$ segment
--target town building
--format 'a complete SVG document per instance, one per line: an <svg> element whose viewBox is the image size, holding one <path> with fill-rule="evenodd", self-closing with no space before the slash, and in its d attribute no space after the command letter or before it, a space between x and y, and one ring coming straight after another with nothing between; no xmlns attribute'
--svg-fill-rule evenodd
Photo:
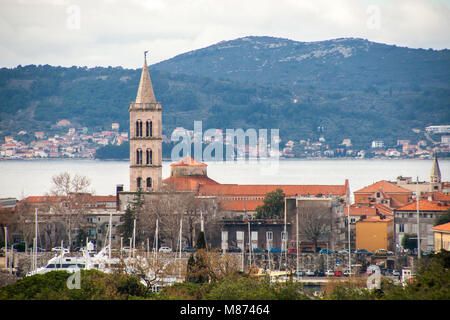
<svg viewBox="0 0 450 320"><path fill-rule="evenodd" d="M363 248L369 251L375 252L378 249L393 250L394 246L394 223L393 219L389 218L385 218L380 216L372 216L374 217L369 217L356 222L356 248Z"/></svg>
<svg viewBox="0 0 450 320"><path fill-rule="evenodd" d="M396 185L409 190L415 193L418 192L422 195L426 193L437 191L442 191L446 183L442 181L438 158L434 155L430 175L430 181L428 182L424 181L420 181L414 182L411 177L406 177L398 176L395 183Z"/></svg>
<svg viewBox="0 0 450 320"><path fill-rule="evenodd" d="M375 203L382 204L390 208L398 208L408 203L412 200L412 196L413 192L388 181L382 180L373 184L358 190L354 192L354 202L357 204L364 204Z"/></svg>
<svg viewBox="0 0 450 320"><path fill-rule="evenodd" d="M437 252L441 250L445 250L450 251L450 222L444 224L438 225L432 228L434 235L434 251Z"/></svg>
<svg viewBox="0 0 450 320"><path fill-rule="evenodd" d="M436 217L445 213L450 209L450 202L432 201L421 199L419 201L415 201L394 210L395 228L395 241L397 246L401 246L401 241L405 234L412 234L417 236L419 230L421 241L421 250L426 251L434 249L434 236L432 228ZM419 211L419 219L420 228L418 228L418 222L417 215Z"/></svg>

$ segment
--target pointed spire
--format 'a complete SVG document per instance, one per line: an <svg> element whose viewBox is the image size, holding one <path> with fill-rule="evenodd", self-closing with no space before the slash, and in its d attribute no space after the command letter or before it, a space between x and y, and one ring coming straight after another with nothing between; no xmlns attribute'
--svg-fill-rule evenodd
<svg viewBox="0 0 450 320"><path fill-rule="evenodd" d="M431 177L438 177L438 181L440 182L441 176L441 174L438 162L436 155L434 155L434 160L431 172Z"/></svg>
<svg viewBox="0 0 450 320"><path fill-rule="evenodd" d="M146 56L147 51L145 51L144 54L144 67L143 65L140 81L136 99L135 103L156 103L156 99L154 93L150 76L147 65Z"/></svg>

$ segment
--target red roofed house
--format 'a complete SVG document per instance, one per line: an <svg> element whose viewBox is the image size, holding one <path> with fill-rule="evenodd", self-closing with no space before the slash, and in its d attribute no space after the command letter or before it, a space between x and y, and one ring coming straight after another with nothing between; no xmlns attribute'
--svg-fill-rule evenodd
<svg viewBox="0 0 450 320"><path fill-rule="evenodd" d="M355 203L360 204L375 202L376 203L380 203L390 208L397 208L402 206L408 203L412 200L412 191L401 187L387 181L383 180L375 183L371 185L361 189L354 192L354 198Z"/></svg>
<svg viewBox="0 0 450 320"><path fill-rule="evenodd" d="M421 241L421 248L423 251L434 250L434 237L432 227L433 227L436 216L444 214L450 209L450 205L448 202L432 201L421 199L417 208L417 202L415 201L394 210L395 228L395 238L397 244L400 245L402 239L405 234L413 234L417 235L418 230L417 217L417 209L419 210L420 235Z"/></svg>

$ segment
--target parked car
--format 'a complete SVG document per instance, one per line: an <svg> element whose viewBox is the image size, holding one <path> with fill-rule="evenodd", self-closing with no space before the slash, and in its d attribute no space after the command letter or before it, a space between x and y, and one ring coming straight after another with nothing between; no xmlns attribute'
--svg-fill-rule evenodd
<svg viewBox="0 0 450 320"><path fill-rule="evenodd" d="M335 253L333 250L325 249L321 249L319 252L319 254L328 254Z"/></svg>
<svg viewBox="0 0 450 320"><path fill-rule="evenodd" d="M191 246L187 246L183 248L182 251L185 252L194 252L197 250L193 247Z"/></svg>
<svg viewBox="0 0 450 320"><path fill-rule="evenodd" d="M375 252L376 255L392 255L395 254L391 251L389 251L385 249L377 249Z"/></svg>
<svg viewBox="0 0 450 320"><path fill-rule="evenodd" d="M348 249L345 248L340 250L337 252L340 254L348 254L349 253Z"/></svg>
<svg viewBox="0 0 450 320"><path fill-rule="evenodd" d="M253 248L253 253L264 253L267 251L259 248L258 248Z"/></svg>
<svg viewBox="0 0 450 320"><path fill-rule="evenodd" d="M67 248L59 247L55 247L51 249L52 252L56 252L60 251L58 252L64 251L65 253L69 253L69 249Z"/></svg>
<svg viewBox="0 0 450 320"><path fill-rule="evenodd" d="M314 253L314 250L311 248L304 248L300 250L302 254L303 253Z"/></svg>
<svg viewBox="0 0 450 320"><path fill-rule="evenodd" d="M327 276L334 276L334 274L335 274L333 270L330 269L326 271L325 274Z"/></svg>
<svg viewBox="0 0 450 320"><path fill-rule="evenodd" d="M233 246L228 246L227 252L241 252L241 249L239 247Z"/></svg>
<svg viewBox="0 0 450 320"><path fill-rule="evenodd" d="M165 253L169 253L173 251L172 250L170 247L164 246L162 247L160 247L159 252Z"/></svg>
<svg viewBox="0 0 450 320"><path fill-rule="evenodd" d="M425 251L421 254L424 256L431 255L435 253L434 251Z"/></svg>
<svg viewBox="0 0 450 320"><path fill-rule="evenodd" d="M305 275L308 276L315 276L315 272L311 270L310 271L309 269L305 271Z"/></svg>
<svg viewBox="0 0 450 320"><path fill-rule="evenodd" d="M365 249L360 248L356 250L356 254L365 254L371 256L369 255L373 255L373 253Z"/></svg>
<svg viewBox="0 0 450 320"><path fill-rule="evenodd" d="M319 270L315 272L316 276L321 277L325 277L325 272L323 270Z"/></svg>
<svg viewBox="0 0 450 320"><path fill-rule="evenodd" d="M344 275L342 271L340 270L336 270L334 273L335 276L343 276Z"/></svg>
<svg viewBox="0 0 450 320"><path fill-rule="evenodd" d="M269 252L272 253L280 253L284 252L283 250L273 247L271 248L270 248Z"/></svg>

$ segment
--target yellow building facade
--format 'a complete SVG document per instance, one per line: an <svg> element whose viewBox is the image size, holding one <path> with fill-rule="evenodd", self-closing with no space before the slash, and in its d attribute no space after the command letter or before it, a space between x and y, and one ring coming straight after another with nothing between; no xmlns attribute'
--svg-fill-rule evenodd
<svg viewBox="0 0 450 320"><path fill-rule="evenodd" d="M361 220L356 223L356 248L362 248L372 252L374 252L379 249L393 250L394 242L394 230L393 228L394 224L393 219L387 218L383 219L378 216L372 217Z"/></svg>
<svg viewBox="0 0 450 320"><path fill-rule="evenodd" d="M449 251L450 251L450 222L445 224L444 224L433 227L432 229L434 233L434 249L436 253L442 249Z"/></svg>

